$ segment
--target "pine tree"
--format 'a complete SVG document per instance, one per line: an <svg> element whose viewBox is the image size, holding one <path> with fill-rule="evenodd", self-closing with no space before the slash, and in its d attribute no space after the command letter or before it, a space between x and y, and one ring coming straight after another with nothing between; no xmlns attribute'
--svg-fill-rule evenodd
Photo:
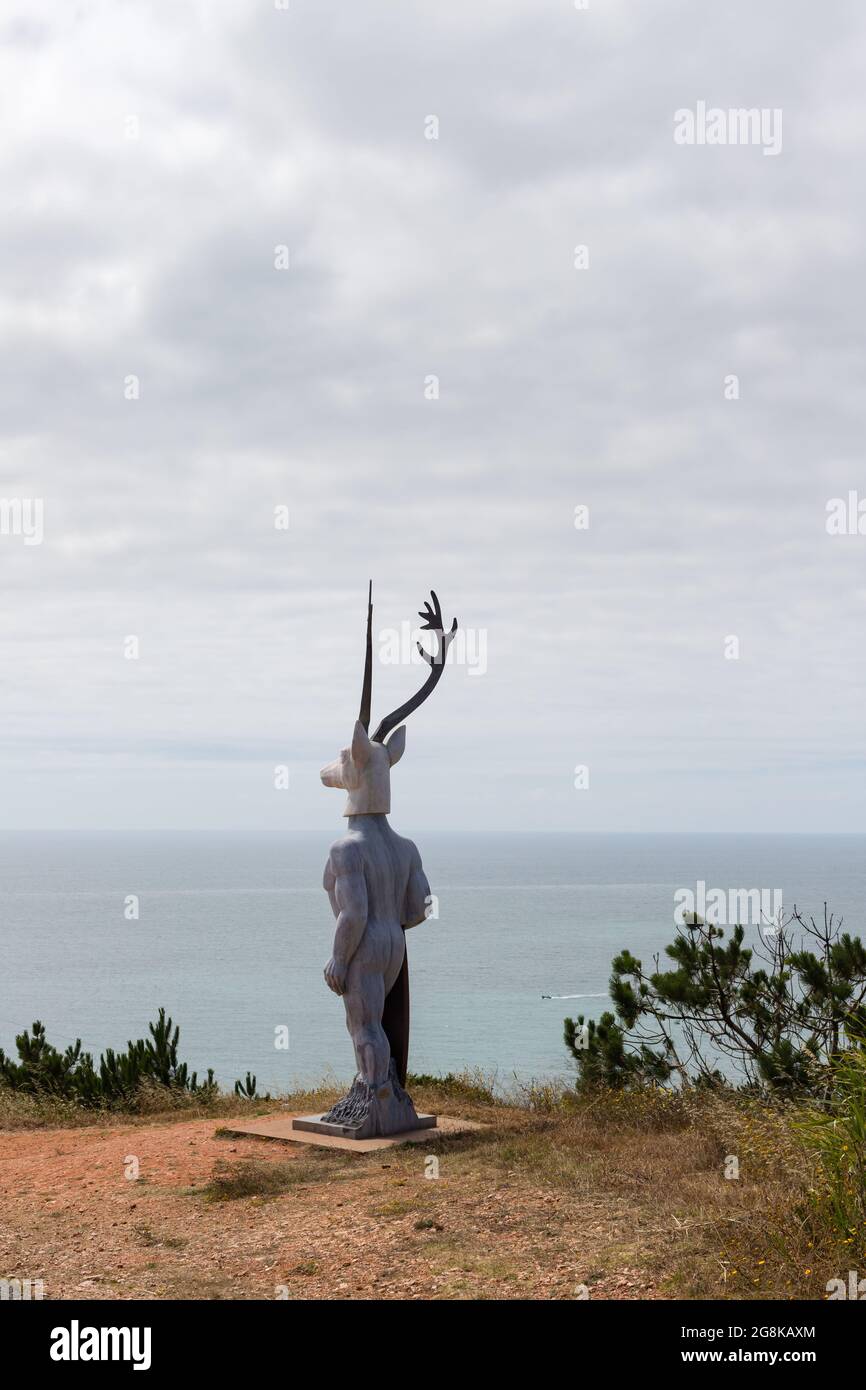
<svg viewBox="0 0 866 1390"><path fill-rule="evenodd" d="M860 939L844 932L825 907L821 925L795 912L763 933L754 948L746 947L744 927L736 924L727 940L724 930L691 913L664 952L671 966L661 970L658 956L650 973L627 949L613 959L609 988L615 1012L605 1012L597 1022L565 1019L564 1041L578 1064L581 1083L623 1087L678 1079L683 1084L715 1085L734 1075L744 1084L777 1092L808 1092L825 1097L833 1086L832 1066L847 1050L863 1048L866 1037L866 951Z"/></svg>

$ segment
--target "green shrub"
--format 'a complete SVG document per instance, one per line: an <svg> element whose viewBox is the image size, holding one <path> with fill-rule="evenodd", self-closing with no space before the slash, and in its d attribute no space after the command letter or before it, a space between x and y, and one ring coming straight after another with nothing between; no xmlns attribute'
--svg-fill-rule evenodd
<svg viewBox="0 0 866 1390"><path fill-rule="evenodd" d="M815 1207L842 1240L848 1242L859 1236L862 1243L866 1217L866 1053L861 1049L851 1049L836 1060L833 1066L832 1101L828 1107L811 1107L797 1116L794 1127L818 1162L818 1172L812 1194Z"/></svg>
<svg viewBox="0 0 866 1390"><path fill-rule="evenodd" d="M178 1061L179 1029L160 1007L157 1022L149 1024L149 1038L128 1042L125 1053L108 1048L95 1065L92 1054L82 1051L80 1039L61 1053L47 1039L44 1025L38 1020L32 1024L32 1032L25 1031L16 1037L17 1063L0 1048L0 1085L36 1096L49 1096L69 1101L87 1108L111 1107L134 1108L137 1092L148 1086L205 1098L217 1092L213 1071L209 1068L205 1081L199 1082L197 1072L190 1073L187 1064Z"/></svg>

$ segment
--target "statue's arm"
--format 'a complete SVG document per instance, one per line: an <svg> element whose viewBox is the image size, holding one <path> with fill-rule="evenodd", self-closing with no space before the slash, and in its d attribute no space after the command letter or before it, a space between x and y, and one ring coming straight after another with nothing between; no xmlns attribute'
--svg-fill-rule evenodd
<svg viewBox="0 0 866 1390"><path fill-rule="evenodd" d="M354 846L337 845L332 848L329 860L333 886L329 886L326 870L326 883L337 918L332 957L324 971L326 983L333 992L342 995L345 991L348 967L361 942L367 921L368 907L366 883L361 856Z"/></svg>
<svg viewBox="0 0 866 1390"><path fill-rule="evenodd" d="M426 919L431 890L417 850L413 845L412 861L405 902L403 927L407 929L419 924Z"/></svg>

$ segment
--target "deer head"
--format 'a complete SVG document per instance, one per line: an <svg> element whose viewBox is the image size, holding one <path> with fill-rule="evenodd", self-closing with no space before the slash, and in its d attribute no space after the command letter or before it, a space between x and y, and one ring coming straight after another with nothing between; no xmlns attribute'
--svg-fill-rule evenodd
<svg viewBox="0 0 866 1390"><path fill-rule="evenodd" d="M372 583L369 584L365 666L360 711L355 726L350 747L343 749L338 758L321 769L320 777L324 785L343 789L349 793L343 815L390 813L390 769L401 757L405 748L405 726L400 723L428 698L441 676L447 652L458 625L455 617L450 630L444 631L440 604L435 592L431 591L432 606L427 600L419 615L423 620L421 629L433 632L437 649L432 655L418 642L418 650L431 669L423 686L405 703L382 719L371 739L369 733L372 681Z"/></svg>

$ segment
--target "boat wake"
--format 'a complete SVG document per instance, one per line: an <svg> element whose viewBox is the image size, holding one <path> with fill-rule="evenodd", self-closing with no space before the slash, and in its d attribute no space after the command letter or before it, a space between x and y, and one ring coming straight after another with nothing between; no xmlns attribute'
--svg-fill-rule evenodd
<svg viewBox="0 0 866 1390"><path fill-rule="evenodd" d="M541 999L558 1000L569 1000L587 998L608 998L606 991L601 993L586 993L564 994L542 994Z"/></svg>

